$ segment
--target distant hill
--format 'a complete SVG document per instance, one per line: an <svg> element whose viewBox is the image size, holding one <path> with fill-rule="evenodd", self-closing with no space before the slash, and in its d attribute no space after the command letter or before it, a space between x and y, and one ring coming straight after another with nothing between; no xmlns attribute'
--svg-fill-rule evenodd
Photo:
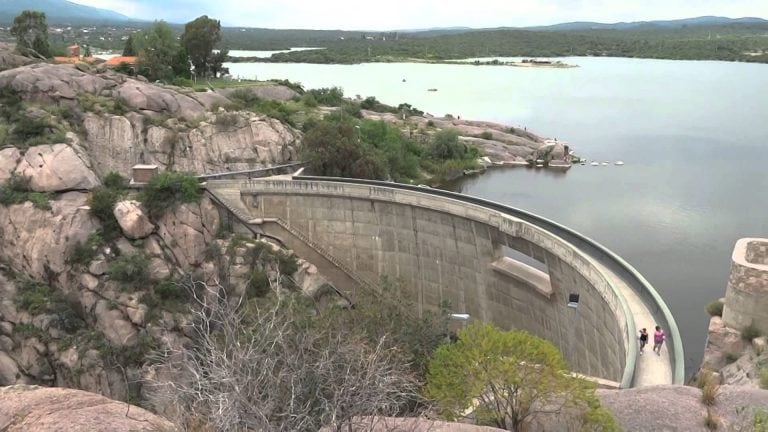
<svg viewBox="0 0 768 432"><path fill-rule="evenodd" d="M113 11L78 4L63 0L0 0L0 22L7 23L11 23L15 17L24 10L31 9L44 12L47 17L48 24L87 23L98 23L102 22L109 23L134 22L139 21Z"/></svg>
<svg viewBox="0 0 768 432"><path fill-rule="evenodd" d="M564 23L547 26L528 27L527 30L550 31L567 31L590 30L624 30L648 28L674 28L723 25L740 24L767 24L768 20L754 17L732 18L712 16L703 16L699 17L674 20L661 20L613 23L583 22L574 22Z"/></svg>

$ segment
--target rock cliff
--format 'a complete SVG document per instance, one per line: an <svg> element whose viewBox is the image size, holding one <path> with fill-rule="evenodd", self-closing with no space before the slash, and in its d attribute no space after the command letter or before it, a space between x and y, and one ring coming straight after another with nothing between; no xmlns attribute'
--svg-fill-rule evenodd
<svg viewBox="0 0 768 432"><path fill-rule="evenodd" d="M44 171L46 181L60 181L52 169L73 169L70 165L84 165L100 178L111 170L126 174L134 164L156 164L164 168L202 173L263 167L296 159L300 133L276 120L248 112L223 112L216 108L230 103L228 99L216 92L200 92L168 86L159 86L110 72L87 73L66 65L35 64L0 72L0 86L12 89L33 105L26 108L26 115L56 125L61 130L71 130L60 142L49 142L50 148L41 147L29 152L31 159L22 167L12 167L10 162L21 156L6 148L0 166L0 179L6 178L11 168L24 173L32 169ZM68 187L86 189L95 183L94 177L79 184L73 183ZM68 144L70 150L54 144Z"/></svg>

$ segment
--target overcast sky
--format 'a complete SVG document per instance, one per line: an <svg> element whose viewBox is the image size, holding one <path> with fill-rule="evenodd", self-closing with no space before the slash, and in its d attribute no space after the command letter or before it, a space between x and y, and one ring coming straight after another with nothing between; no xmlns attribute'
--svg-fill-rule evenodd
<svg viewBox="0 0 768 432"><path fill-rule="evenodd" d="M271 0L70 0L79 3L109 9L136 18L153 20L158 19L182 23L204 14L221 20L224 25L249 27L366 30L381 30L460 26L477 27L522 26L545 25L573 21L587 21L610 22L685 18L706 15L715 15L735 18L747 16L768 18L768 0L471 0Z"/></svg>

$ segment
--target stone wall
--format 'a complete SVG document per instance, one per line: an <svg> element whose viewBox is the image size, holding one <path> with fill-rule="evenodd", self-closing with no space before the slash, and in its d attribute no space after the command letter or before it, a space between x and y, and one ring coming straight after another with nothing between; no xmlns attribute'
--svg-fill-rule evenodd
<svg viewBox="0 0 768 432"><path fill-rule="evenodd" d="M244 193L242 199L254 218L279 218L323 246L332 254L368 280L374 282L382 275L399 278L421 310L438 307L442 302L449 302L454 313L468 313L474 319L490 321L504 328L524 329L556 343L577 372L614 381L622 381L628 347L627 320L620 298L606 278L589 257L554 235L518 219L474 205L420 193L361 185L259 180L236 183ZM552 291L545 292L496 268L493 264L504 259L505 245L546 264ZM568 293L581 294L579 310L567 308Z"/></svg>
<svg viewBox="0 0 768 432"><path fill-rule="evenodd" d="M731 270L726 291L725 304L723 312L723 322L728 327L740 330L751 324L755 326L764 334L768 334L768 239L747 238L738 240L733 252Z"/></svg>

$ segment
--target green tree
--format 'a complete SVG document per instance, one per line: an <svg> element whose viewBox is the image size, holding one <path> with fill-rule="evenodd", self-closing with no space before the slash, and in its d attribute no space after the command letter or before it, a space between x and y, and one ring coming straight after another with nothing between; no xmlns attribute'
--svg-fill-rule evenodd
<svg viewBox="0 0 768 432"><path fill-rule="evenodd" d="M136 49L135 51L134 44L133 35L129 35L129 36L125 43L122 55L125 56L136 56L137 54Z"/></svg>
<svg viewBox="0 0 768 432"><path fill-rule="evenodd" d="M457 131L452 129L445 129L436 133L433 138L430 147L430 152L434 158L440 160L459 159L463 159L467 150L466 146L459 142L459 135Z"/></svg>
<svg viewBox="0 0 768 432"><path fill-rule="evenodd" d="M154 23L151 27L140 32L135 35L134 46L139 56L138 72L151 80L172 80L178 72L174 70L172 59L177 58L181 49L178 43L171 27L163 21L159 21Z"/></svg>
<svg viewBox="0 0 768 432"><path fill-rule="evenodd" d="M523 331L503 331L488 323L474 323L460 331L456 343L441 346L436 352L429 366L427 389L427 395L436 401L442 416L453 420L464 416L467 411L473 410L477 422L493 424L497 427L519 432L525 423L544 413L560 413L563 408L581 408L584 413L581 420L585 423L600 422L602 427L591 426L591 430L617 430L615 422L605 410L601 410L594 394L595 386L588 381L568 375L565 359L553 344Z"/></svg>
<svg viewBox="0 0 768 432"><path fill-rule="evenodd" d="M213 50L216 44L220 42L221 38L221 26L220 21L209 18L207 15L203 15L185 25L185 30L181 38L181 43L185 48L194 67L195 74L200 77L207 77L213 70Z"/></svg>
<svg viewBox="0 0 768 432"><path fill-rule="evenodd" d="M227 69L223 67L223 63L226 61L229 54L229 50L225 48L219 51L212 56L210 68L212 78L218 77L220 73L223 74Z"/></svg>
<svg viewBox="0 0 768 432"><path fill-rule="evenodd" d="M50 57L50 49L48 41L48 28L45 13L37 11L26 10L16 17L10 31L11 35L15 36L17 41L17 51L23 55L33 55L46 58Z"/></svg>
<svg viewBox="0 0 768 432"><path fill-rule="evenodd" d="M85 48L83 56L86 57L91 57L92 55L92 53L89 45L86 45Z"/></svg>
<svg viewBox="0 0 768 432"><path fill-rule="evenodd" d="M177 77L189 79L191 78L191 74L189 57L186 51L183 47L180 47L175 55L172 60L171 66L174 76Z"/></svg>
<svg viewBox="0 0 768 432"><path fill-rule="evenodd" d="M354 127L349 123L323 121L305 134L303 146L303 159L310 161L311 169L315 174L320 175L353 178L378 179L386 179L387 170L378 153L373 149L361 142Z"/></svg>

